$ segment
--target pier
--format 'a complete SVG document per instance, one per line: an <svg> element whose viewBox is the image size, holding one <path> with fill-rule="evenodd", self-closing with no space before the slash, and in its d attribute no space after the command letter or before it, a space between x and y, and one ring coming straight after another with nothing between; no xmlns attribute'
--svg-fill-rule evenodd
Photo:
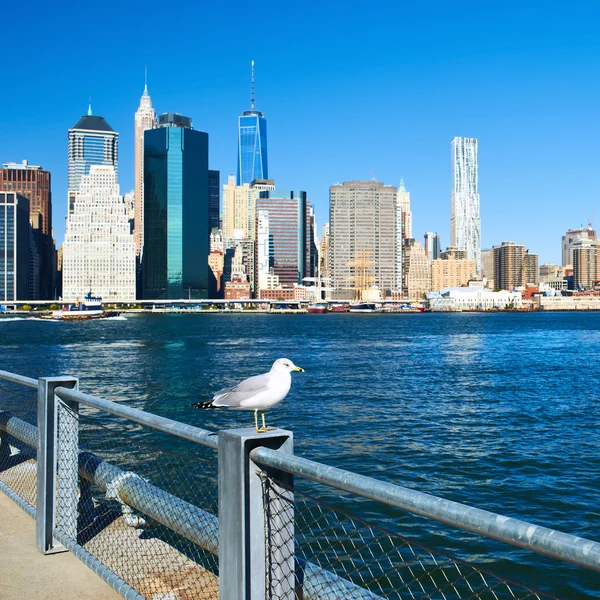
<svg viewBox="0 0 600 600"><path fill-rule="evenodd" d="M77 378L69 376L31 378L0 370L0 491L6 495L0 504L2 551L11 553L0 572L9 582L5 589L20 588L21 597L36 597L33 591L43 572L53 586L64 583L51 573L58 560L70 560L65 572L77 568L95 572L82 582L90 588L61 596L102 600L120 596L132 600L278 599L295 600L410 598L553 598L554 589L536 590L546 582L550 562L540 563L533 582L494 572L487 563L501 563L456 549L456 556L423 545L401 532L406 515L414 515L505 544L506 551L512 547L572 565L573 581L600 582L600 544L595 541L327 465L294 454L292 432L280 429L258 434L253 428L210 431L82 392ZM381 527L372 508L367 519L360 508L367 502L389 517ZM40 570L28 575L29 566L40 563ZM25 511L13 520L17 507Z"/></svg>

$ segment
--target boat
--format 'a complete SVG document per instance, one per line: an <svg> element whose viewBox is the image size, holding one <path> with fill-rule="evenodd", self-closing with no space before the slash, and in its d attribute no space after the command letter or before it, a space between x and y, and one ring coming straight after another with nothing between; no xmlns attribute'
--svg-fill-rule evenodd
<svg viewBox="0 0 600 600"><path fill-rule="evenodd" d="M372 303L363 302L356 304L351 304L348 312L355 313L374 313L378 311L376 304Z"/></svg>
<svg viewBox="0 0 600 600"><path fill-rule="evenodd" d="M327 313L329 309L329 306L327 302L316 302L308 305L308 313L319 314Z"/></svg>
<svg viewBox="0 0 600 600"><path fill-rule="evenodd" d="M339 313L348 312L350 306L346 304L342 304L338 303L339 304L331 304L329 307L329 311Z"/></svg>
<svg viewBox="0 0 600 600"><path fill-rule="evenodd" d="M62 310L53 311L50 315L44 315L41 317L50 320L69 321L77 321L99 319L115 316L119 313L105 311L102 307L102 298L93 296L90 290L82 302L77 301L73 304L65 306Z"/></svg>

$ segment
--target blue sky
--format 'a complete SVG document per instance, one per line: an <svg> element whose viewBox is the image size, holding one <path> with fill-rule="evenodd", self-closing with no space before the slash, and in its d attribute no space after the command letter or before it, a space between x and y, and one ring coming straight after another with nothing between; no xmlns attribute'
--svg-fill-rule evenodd
<svg viewBox="0 0 600 600"><path fill-rule="evenodd" d="M507 1L353 2L182 2L174 4L106 0L102 3L32 1L24 8L14 1L3 6L3 92L0 96L0 162L27 160L52 171L55 234L58 244L63 240L67 185L67 131L86 110L91 95L94 113L103 116L120 134L120 179L122 194L133 187L133 116L143 89L145 64L148 68L149 89L157 112L177 112L193 117L194 127L210 133L210 166L220 170L224 181L235 169L237 116L249 106L250 60L256 60L256 105L268 119L270 175L281 189L305 189L315 206L319 225L328 219L328 187L335 182L371 177L396 186L402 176L411 195L415 238L429 230L439 232L444 247L449 244L449 147L453 136L478 137L483 248L508 240L524 243L544 261L560 262L560 237L567 228L584 225L600 201L597 184L600 161L598 102L600 95L600 2Z"/></svg>

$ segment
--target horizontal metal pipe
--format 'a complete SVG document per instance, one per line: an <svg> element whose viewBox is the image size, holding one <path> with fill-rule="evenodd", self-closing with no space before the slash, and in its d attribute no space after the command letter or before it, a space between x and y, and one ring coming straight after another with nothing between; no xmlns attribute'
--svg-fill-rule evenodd
<svg viewBox="0 0 600 600"><path fill-rule="evenodd" d="M18 418L6 411L0 410L0 431L4 431L13 437L19 440L37 450L37 427Z"/></svg>
<svg viewBox="0 0 600 600"><path fill-rule="evenodd" d="M116 482L116 489L111 489L112 493L116 492L121 500L133 508L147 515L210 552L218 556L218 517L184 501L152 485L133 473L124 471L91 453L80 451L78 459L79 475L96 484L105 492ZM336 591L336 596L356 600L377 600L379 597L348 581L311 563L298 560L297 578L303 590L305 600L327 600L332 590ZM11 422L14 437L33 447L37 446L37 428L14 417L8 413L4 412L7 417L3 422L0 418L0 431L5 427L4 422ZM21 505L15 494L10 489L10 496Z"/></svg>
<svg viewBox="0 0 600 600"><path fill-rule="evenodd" d="M78 468L80 476L96 484L105 492L112 486L110 491L131 507L143 513L214 554L218 554L218 517L191 504L149 483L134 473L124 471L91 453L79 451ZM5 431L17 439L34 448L37 448L37 428L13 416L5 411L0 411L0 431Z"/></svg>
<svg viewBox="0 0 600 600"><path fill-rule="evenodd" d="M383 597L377 595L364 588L360 587L349 581L340 577L333 573L325 570L314 564L298 559L296 562L296 584L302 589L303 595L300 597L304 600L327 600L331 598L349 600L384 600Z"/></svg>
<svg viewBox="0 0 600 600"><path fill-rule="evenodd" d="M53 530L53 536L64 546L100 577L118 593L127 600L144 600L146 599L120 578L116 574L97 559L75 541L58 528Z"/></svg>
<svg viewBox="0 0 600 600"><path fill-rule="evenodd" d="M0 482L0 491L2 492L15 503L31 517L35 520L36 514L36 508L30 505L19 495L13 490L9 487L3 482Z"/></svg>
<svg viewBox="0 0 600 600"><path fill-rule="evenodd" d="M273 468L367 498L463 529L522 548L595 571L600 572L600 543L590 540L438 497L397 485L380 481L313 461L261 447L253 450L250 454L251 459L261 465Z"/></svg>
<svg viewBox="0 0 600 600"><path fill-rule="evenodd" d="M34 379L6 371L0 370L0 379L9 381L32 388L38 388L38 380Z"/></svg>
<svg viewBox="0 0 600 600"><path fill-rule="evenodd" d="M163 417L158 416L126 405L109 401L71 389L56 387L55 392L61 399L79 403L89 407L98 409L103 411L172 435L190 441L216 449L218 445L217 433L212 432Z"/></svg>
<svg viewBox="0 0 600 600"><path fill-rule="evenodd" d="M218 555L218 517L191 504L149 483L135 473L124 471L88 452L79 452L79 472L82 477L97 484L102 490L116 496L123 502L212 553Z"/></svg>

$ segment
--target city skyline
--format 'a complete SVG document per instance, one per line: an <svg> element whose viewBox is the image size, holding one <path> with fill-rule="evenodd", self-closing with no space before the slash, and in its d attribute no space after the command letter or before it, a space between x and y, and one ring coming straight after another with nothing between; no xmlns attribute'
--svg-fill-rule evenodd
<svg viewBox="0 0 600 600"><path fill-rule="evenodd" d="M255 40L250 48L235 39L218 59L209 50L223 34L225 22L219 8L210 9L216 29L201 40L181 40L196 62L174 60L173 33L151 49L141 42L153 19L150 15L140 15L139 31L126 35L118 49L94 48L84 57L71 60L42 51L50 39L43 29L33 45L22 50L21 60L41 60L43 69L36 83L17 73L14 77L21 94L0 99L1 114L6 115L0 147L0 163L27 160L52 172L56 242L63 239L66 198L65 132L84 111L91 94L95 114L102 114L120 135L119 176L122 192L133 189L133 133L130 120L138 105L146 64L156 112L172 110L191 115L199 128L211 134L210 168L221 171L222 181L236 172L237 118L248 105L248 65L253 58L260 67L260 108L269 119L269 174L281 189L305 189L314 205L319 226L326 222L328 188L336 182L368 178L371 170L379 181L396 182L403 176L412 194L415 236L420 240L425 231L437 231L443 240L449 240L448 171L447 146L455 135L479 138L482 249L512 238L540 254L540 262L560 262L560 238L567 229L586 224L597 202L593 166L600 161L594 103L599 87L586 75L600 54L600 45L591 31L598 9L588 3L575 3L567 7L513 5L515 14L495 6L471 11L437 5L433 21L424 9L391 7L378 9L379 34L369 33L353 48L341 43L342 34L331 30L333 19L340 21L340 33L359 24L362 12L352 7L319 8L317 19L294 14L315 38L311 48L285 48L275 54L268 40ZM57 36L67 31L75 17L59 6L46 14ZM470 26L470 47L450 44L452 25ZM127 30L129 18L117 4L108 3L117 32ZM405 41L400 48L385 39L401 17ZM117 60L121 73L87 68L96 59ZM554 148L566 142L578 144L577 157L557 153ZM281 15L275 8L265 11L266 26L280 22ZM468 104L458 92L469 86L478 100ZM241 17L234 15L227 27L241 25ZM42 84L46 90L43 99L37 90ZM19 27L8 32L9 42ZM372 94L385 81L386 87Z"/></svg>

